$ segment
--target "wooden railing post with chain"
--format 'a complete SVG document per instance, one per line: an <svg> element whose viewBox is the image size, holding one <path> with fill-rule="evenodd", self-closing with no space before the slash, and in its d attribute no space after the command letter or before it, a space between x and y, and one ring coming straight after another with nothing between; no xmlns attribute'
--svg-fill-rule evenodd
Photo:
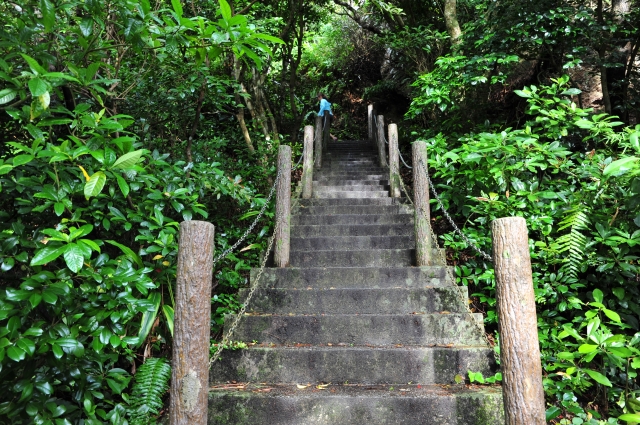
<svg viewBox="0 0 640 425"><path fill-rule="evenodd" d="M385 139L384 130L384 115L377 115L377 141L379 161L379 165L383 168L387 166L386 157Z"/></svg>
<svg viewBox="0 0 640 425"><path fill-rule="evenodd" d="M393 198L398 198L401 196L400 183L398 142L398 130L396 124L388 124L389 161L390 191L390 196Z"/></svg>
<svg viewBox="0 0 640 425"><path fill-rule="evenodd" d="M291 198L291 147L287 145L280 145L278 156L278 169L280 178L277 184L276 195L276 219L280 222L275 226L278 230L276 235L274 257L274 265L277 267L285 267L289 265L290 243Z"/></svg>
<svg viewBox="0 0 640 425"><path fill-rule="evenodd" d="M314 127L309 125L304 127L304 138L303 161L302 188L302 199L310 199L312 196L313 172L313 147Z"/></svg>
<svg viewBox="0 0 640 425"><path fill-rule="evenodd" d="M175 311L173 345L172 374L170 392L170 425L206 425L208 408L209 364L211 306L211 292L213 269L214 239L214 227L211 223L200 221L185 221L180 224L179 244L177 264L177 277L175 295Z"/></svg>
<svg viewBox="0 0 640 425"><path fill-rule="evenodd" d="M423 266L432 265L431 253L432 249L430 241L430 210L429 187L427 177L420 166L416 165L422 163L427 164L427 147L425 142L421 141L415 141L412 146L413 176L413 183L415 214L414 219L416 251L416 258L417 266ZM426 212L423 215L422 211Z"/></svg>
<svg viewBox="0 0 640 425"><path fill-rule="evenodd" d="M322 126L323 120L321 116L316 116L315 121L315 134L314 138L315 148L314 146L315 152L315 167L318 171L322 166L322 152L323 148L322 141Z"/></svg>

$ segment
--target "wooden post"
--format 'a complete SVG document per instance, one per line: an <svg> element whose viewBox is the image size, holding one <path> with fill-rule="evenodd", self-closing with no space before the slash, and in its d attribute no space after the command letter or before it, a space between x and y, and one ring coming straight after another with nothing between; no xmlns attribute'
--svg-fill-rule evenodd
<svg viewBox="0 0 640 425"><path fill-rule="evenodd" d="M397 198L401 196L399 165L398 136L397 124L388 124L389 158L390 186L390 196L393 198Z"/></svg>
<svg viewBox="0 0 640 425"><path fill-rule="evenodd" d="M276 217L278 229L276 235L274 257L274 263L276 267L285 267L289 265L290 242L290 222L291 200L291 147L287 145L280 145L278 156L278 171L280 174L276 190Z"/></svg>
<svg viewBox="0 0 640 425"><path fill-rule="evenodd" d="M371 142L375 141L374 140L374 135L373 130L374 132L373 105L369 103L368 108L368 140Z"/></svg>
<svg viewBox="0 0 640 425"><path fill-rule="evenodd" d="M210 223L199 221L185 221L180 224L179 244L177 263L177 277L175 295L175 307L172 372L170 395L170 425L206 425L208 409L210 330L211 310L211 288L213 270L214 226Z"/></svg>
<svg viewBox="0 0 640 425"><path fill-rule="evenodd" d="M315 169L321 169L322 163L322 135L323 137L322 130L322 121L323 121L321 116L316 116L315 123L315 134L314 138L315 142Z"/></svg>
<svg viewBox="0 0 640 425"><path fill-rule="evenodd" d="M503 396L505 411L506 425L546 425L545 409L536 312L528 238L528 233L525 219L520 217L509 217L494 220L491 226L492 234L494 267L496 282L497 311L499 320L501 363L503 378Z"/></svg>
<svg viewBox="0 0 640 425"><path fill-rule="evenodd" d="M309 125L310 126L305 126L304 131L303 171L302 178L302 195L303 199L307 199L311 198L312 194L313 170L313 159L314 127Z"/></svg>
<svg viewBox="0 0 640 425"><path fill-rule="evenodd" d="M416 250L416 266L426 266L432 264L431 255L433 250L430 232L430 215L429 186L425 168L427 167L427 147L425 141L415 141L412 146L414 204L415 210L414 214Z"/></svg>
<svg viewBox="0 0 640 425"><path fill-rule="evenodd" d="M324 111L323 120L323 152L327 152L328 145L328 141L330 137L331 115L326 112L328 111Z"/></svg>
<svg viewBox="0 0 640 425"><path fill-rule="evenodd" d="M378 151L379 159L379 163L381 167L385 167L387 165L386 158L385 138L384 133L384 115L378 115L377 120Z"/></svg>

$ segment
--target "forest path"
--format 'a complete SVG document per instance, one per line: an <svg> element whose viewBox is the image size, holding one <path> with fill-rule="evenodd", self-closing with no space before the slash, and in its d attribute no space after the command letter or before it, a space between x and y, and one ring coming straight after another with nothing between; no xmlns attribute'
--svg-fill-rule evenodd
<svg viewBox="0 0 640 425"><path fill-rule="evenodd" d="M297 425L308 424L380 424L493 425L503 423L501 390L497 388L458 384L470 370L488 375L495 373L493 351L487 346L477 322L483 317L469 313L458 288L450 280L444 266L414 267L413 210L400 199L388 197L388 172L378 166L373 144L361 141L330 143L321 170L315 172L313 199L300 201L291 218L291 266L286 268L268 268L249 308L251 312L241 320L233 339L249 342L258 341L247 349L224 352L221 360L212 367L209 424Z"/></svg>

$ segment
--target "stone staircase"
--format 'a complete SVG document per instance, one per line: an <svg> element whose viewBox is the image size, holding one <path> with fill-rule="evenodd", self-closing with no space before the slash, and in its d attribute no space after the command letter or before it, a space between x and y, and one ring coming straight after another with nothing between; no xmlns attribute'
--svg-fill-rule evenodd
<svg viewBox="0 0 640 425"><path fill-rule="evenodd" d="M221 360L211 368L209 424L295 425L314 424L380 424L491 425L504 424L501 391L495 388L456 384L470 369L488 376L495 372L492 351L486 344L476 323L483 318L468 313L458 289L448 279L444 266L414 267L413 213L409 207L388 196L388 172L377 166L373 145L365 142L331 142L321 170L315 172L314 199L301 200L291 219L291 267L265 269L263 281L250 306L251 313L240 322L233 339L257 343L244 350L225 351Z"/></svg>

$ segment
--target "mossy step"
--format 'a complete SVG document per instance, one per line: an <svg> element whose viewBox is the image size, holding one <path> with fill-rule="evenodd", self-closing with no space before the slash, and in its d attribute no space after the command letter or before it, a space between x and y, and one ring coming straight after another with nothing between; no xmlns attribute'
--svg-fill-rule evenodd
<svg viewBox="0 0 640 425"><path fill-rule="evenodd" d="M340 383L317 387L319 383L314 382L298 388L298 384L278 385L221 385L212 387L209 396L209 408L208 425L423 425L493 425L504 424L504 415L500 387L481 387L462 385L447 386L406 384L400 385L356 385Z"/></svg>
<svg viewBox="0 0 640 425"><path fill-rule="evenodd" d="M481 331L482 315L467 313L449 313L401 314L337 314L279 315L258 314L245 316L239 323L233 337L242 341L256 341L280 344L291 344L300 343L307 344L340 343L360 345L391 346L396 344L426 346L437 345L474 345L481 346L485 344ZM234 316L227 315L224 322L229 324Z"/></svg>
<svg viewBox="0 0 640 425"><path fill-rule="evenodd" d="M249 306L249 311L253 313L302 314L395 314L428 313L447 311L454 313L466 313L468 296L467 287L413 288L396 288L374 289L370 288L326 289L315 289L311 288L299 289L267 288L256 290ZM246 299L248 289L242 289L239 295L240 299Z"/></svg>
<svg viewBox="0 0 640 425"><path fill-rule="evenodd" d="M306 238L295 237L291 238L291 249L294 251L302 250L306 251L311 250L322 250L326 249L343 250L382 249L415 249L415 242L413 236L333 236L331 237L304 237Z"/></svg>
<svg viewBox="0 0 640 425"><path fill-rule="evenodd" d="M398 236L403 235L409 237L414 234L414 228L412 224L409 223L405 224L384 224L354 225L350 224L320 225L291 225L291 237L325 236Z"/></svg>
<svg viewBox="0 0 640 425"><path fill-rule="evenodd" d="M236 382L289 383L323 382L365 384L406 384L410 382L418 384L454 384L456 379L465 378L469 370L480 372L487 376L495 373L492 350L484 347L466 347L454 348L432 347L396 347L392 348L331 346L317 347L254 347L231 351L223 351L222 358L213 364L210 370L210 383Z"/></svg>
<svg viewBox="0 0 640 425"><path fill-rule="evenodd" d="M299 267L373 267L396 266L411 266L414 262L415 254L413 249L374 249L352 250L348 249L344 250L330 249L327 247L323 250L303 251L297 250L290 253L290 264Z"/></svg>
<svg viewBox="0 0 640 425"><path fill-rule="evenodd" d="M388 288L399 287L416 288L453 286L453 282L449 279L446 267L440 266L432 266L428 267L308 267L266 268L262 274L260 286L265 287L288 288L297 288L301 289L312 288ZM259 269L253 268L250 273L251 283L255 281Z"/></svg>
<svg viewBox="0 0 640 425"><path fill-rule="evenodd" d="M291 224L322 225L347 224L356 225L367 224L413 224L414 214L404 214L396 213L394 214L341 214L329 215L325 214L313 215L293 215L291 218Z"/></svg>
<svg viewBox="0 0 640 425"><path fill-rule="evenodd" d="M294 210L294 216L299 215L303 216L308 215L320 215L355 214L382 214L389 215L403 213L409 213L413 214L413 210L409 206L401 205L345 205L323 206L304 206L304 205Z"/></svg>

